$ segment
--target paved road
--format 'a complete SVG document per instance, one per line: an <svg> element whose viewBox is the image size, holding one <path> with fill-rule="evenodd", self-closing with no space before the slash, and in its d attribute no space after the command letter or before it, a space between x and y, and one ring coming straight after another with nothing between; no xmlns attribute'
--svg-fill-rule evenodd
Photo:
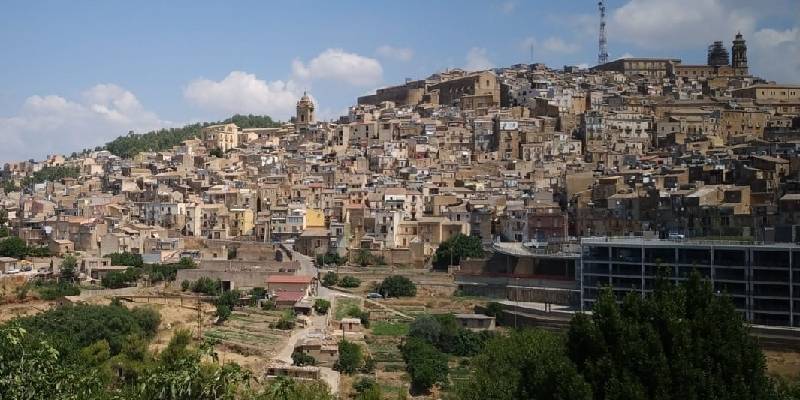
<svg viewBox="0 0 800 400"><path fill-rule="evenodd" d="M291 355L296 344L299 340L313 332L326 332L328 324L329 315L312 315L310 326L295 332L291 335L285 346L278 353L276 359L292 364ZM318 271L311 258L293 251L292 258L300 262L300 274L317 277ZM339 381L340 377L338 372L326 367L320 367L323 380L329 385L333 394L338 396L339 388ZM320 285L318 291L317 298L323 298L332 302L334 295L339 294Z"/></svg>

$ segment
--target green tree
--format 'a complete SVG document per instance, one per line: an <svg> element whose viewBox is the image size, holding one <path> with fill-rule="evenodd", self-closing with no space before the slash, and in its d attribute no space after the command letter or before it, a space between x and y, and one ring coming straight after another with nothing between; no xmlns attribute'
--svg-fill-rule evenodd
<svg viewBox="0 0 800 400"><path fill-rule="evenodd" d="M356 392L355 400L383 400L383 395L380 387L377 382L372 378L366 377L362 377L357 379L353 385L353 388Z"/></svg>
<svg viewBox="0 0 800 400"><path fill-rule="evenodd" d="M0 256L9 257L20 259L24 258L28 252L28 248L24 240L16 236L13 236L0 240Z"/></svg>
<svg viewBox="0 0 800 400"><path fill-rule="evenodd" d="M355 262L363 267L367 266L374 263L374 258L371 252L367 249L359 249L355 257Z"/></svg>
<svg viewBox="0 0 800 400"><path fill-rule="evenodd" d="M480 239L478 237L468 236L462 234L458 234L441 243L434 254L433 263L434 267L438 269L446 269L450 265L460 265L461 258L476 258L483 257L484 253Z"/></svg>
<svg viewBox="0 0 800 400"><path fill-rule="evenodd" d="M74 282L77 278L76 270L77 266L77 262L76 258L71 255L65 256L60 265L60 275L61 279L65 282L70 283Z"/></svg>
<svg viewBox="0 0 800 400"><path fill-rule="evenodd" d="M393 275L384 279L381 284L377 287L377 291L387 297L412 297L416 295L416 286L409 278L399 275Z"/></svg>
<svg viewBox="0 0 800 400"><path fill-rule="evenodd" d="M212 296L216 296L221 292L222 288L222 284L220 280L217 280L204 276L199 278L193 283L191 288L193 292L197 293L201 293Z"/></svg>
<svg viewBox="0 0 800 400"><path fill-rule="evenodd" d="M330 309L331 304L329 300L323 299L316 299L313 306L315 311L319 314L324 315L322 314L327 314L329 309Z"/></svg>
<svg viewBox="0 0 800 400"><path fill-rule="evenodd" d="M458 388L458 398L464 400L475 400L490 399L503 400L526 399L557 399L592 400L592 388L577 371L576 367L566 355L562 339L554 334L536 329L512 331L509 335L498 336L488 342L484 350L471 361L474 372L468 380Z"/></svg>
<svg viewBox="0 0 800 400"><path fill-rule="evenodd" d="M360 286L361 284L361 280L355 277L348 275L346 275L340 279L338 284L340 287L347 288L355 288Z"/></svg>
<svg viewBox="0 0 800 400"><path fill-rule="evenodd" d="M219 148L214 148L209 151L209 156L210 156L218 158L224 158L224 154L222 150Z"/></svg>
<svg viewBox="0 0 800 400"><path fill-rule="evenodd" d="M686 282L677 285L670 282L663 275L657 280L653 294L648 296L628 295L620 306L609 288L603 291L590 316L580 314L573 318L567 337L568 354L594 390L594 399L702 399L707 398L732 399L769 398L773 389L770 379L766 375L764 357L728 296L715 296L710 286L695 271Z"/></svg>
<svg viewBox="0 0 800 400"><path fill-rule="evenodd" d="M322 282L323 286L327 287L331 287L337 285L339 278L338 279L338 274L332 271L328 271L323 277Z"/></svg>
<svg viewBox="0 0 800 400"><path fill-rule="evenodd" d="M449 369L446 355L438 350L432 345L425 341L414 337L409 337L402 346L401 350L411 382L411 389L412 393L426 393L435 385L446 385Z"/></svg>
<svg viewBox="0 0 800 400"><path fill-rule="evenodd" d="M363 358L361 346L355 343L342 339L339 343L338 347L339 353L339 358L335 364L334 368L338 371L347 374L353 374L362 366Z"/></svg>
<svg viewBox="0 0 800 400"><path fill-rule="evenodd" d="M301 381L283 377L279 377L268 384L259 392L245 397L255 400L334 400L334 397L325 383L320 381Z"/></svg>
<svg viewBox="0 0 800 400"><path fill-rule="evenodd" d="M143 260L141 255L128 252L121 253L112 253L107 255L110 259L112 265L119 266L129 266L139 268L143 266Z"/></svg>
<svg viewBox="0 0 800 400"><path fill-rule="evenodd" d="M316 365L316 360L314 357L307 354L301 351L295 350L291 356L294 365L299 366L311 366Z"/></svg>

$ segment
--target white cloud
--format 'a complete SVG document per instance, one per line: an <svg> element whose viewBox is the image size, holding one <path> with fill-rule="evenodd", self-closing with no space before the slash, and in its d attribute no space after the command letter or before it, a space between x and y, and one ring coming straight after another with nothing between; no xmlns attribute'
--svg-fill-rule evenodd
<svg viewBox="0 0 800 400"><path fill-rule="evenodd" d="M521 51L523 51L527 54L530 54L531 47L533 47L534 55L538 61L540 54L555 55L559 55L574 54L580 50L580 46L575 43L570 43L559 37L552 36L542 40L532 37L528 37L522 40L519 45Z"/></svg>
<svg viewBox="0 0 800 400"><path fill-rule="evenodd" d="M756 73L764 78L777 81L781 83L795 83L800 82L800 27L796 26L782 31L767 28L754 32L752 41L748 45L748 59L751 73Z"/></svg>
<svg viewBox="0 0 800 400"><path fill-rule="evenodd" d="M131 130L141 132L170 125L170 122L161 120L156 114L144 108L133 93L113 84L99 84L85 91L79 100L70 100L58 95L35 95L26 99L18 114L10 117L0 117L0 135L3 139L3 144L0 148L0 160L15 161L32 158L41 159L48 154L67 153L101 145Z"/></svg>
<svg viewBox="0 0 800 400"><path fill-rule="evenodd" d="M395 47L388 45L383 45L377 48L376 53L381 57L388 59L405 62L410 61L413 57L414 53L412 49L408 48Z"/></svg>
<svg viewBox="0 0 800 400"><path fill-rule="evenodd" d="M517 1L510 0L508 1L504 1L500 6L500 10L504 13L509 14L513 12L516 8L518 4Z"/></svg>
<svg viewBox="0 0 800 400"><path fill-rule="evenodd" d="M316 80L321 79L342 81L354 85L360 86L375 85L381 81L383 70L381 64L375 59L366 57L353 53L348 53L341 49L327 49L307 63L297 60L293 60L292 67L294 77L305 80Z"/></svg>
<svg viewBox="0 0 800 400"><path fill-rule="evenodd" d="M769 19L776 16L795 15L800 11L797 1L772 0L768 1L726 0L631 0L611 13L608 26L609 48L624 48L623 43L631 44L652 54L652 49L659 49L663 56L675 56L677 52L693 51L697 55L694 60L704 60L705 46L716 40L723 40L728 48L736 33L740 31L748 42L748 59L751 73L767 79L783 82L800 82L800 26L795 25L781 31L768 27Z"/></svg>
<svg viewBox="0 0 800 400"><path fill-rule="evenodd" d="M472 47L468 52L466 56L466 64L464 68L469 71L473 71L490 69L496 66L489 60L486 48Z"/></svg>
<svg viewBox="0 0 800 400"><path fill-rule="evenodd" d="M238 113L248 113L268 115L278 119L286 119L293 113L296 102L300 95L293 81L284 82L279 80L269 82L259 79L253 74L240 71L233 71L221 81L216 81L205 79L198 79L190 83L184 90L184 97L192 103L205 109L229 114Z"/></svg>
<svg viewBox="0 0 800 400"><path fill-rule="evenodd" d="M750 32L755 24L755 18L749 13L726 8L720 0L632 0L611 13L610 21L607 26L609 42L628 42L644 48L685 48L689 46L696 46L701 49L713 40L732 38L737 31Z"/></svg>

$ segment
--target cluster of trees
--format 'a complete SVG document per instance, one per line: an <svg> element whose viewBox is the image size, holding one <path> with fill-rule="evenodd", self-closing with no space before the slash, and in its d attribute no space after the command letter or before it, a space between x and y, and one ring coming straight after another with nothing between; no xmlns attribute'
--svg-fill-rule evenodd
<svg viewBox="0 0 800 400"><path fill-rule="evenodd" d="M18 259L22 259L28 257L47 257L50 255L47 247L38 247L28 246L23 239L16 236L9 236L0 240L0 256L17 258Z"/></svg>
<svg viewBox="0 0 800 400"><path fill-rule="evenodd" d="M416 286L409 278L399 275L394 275L385 278L376 288L376 291L386 297L412 297L416 295L417 290Z"/></svg>
<svg viewBox="0 0 800 400"><path fill-rule="evenodd" d="M80 175L80 171L78 167L58 166L46 166L40 170L32 173L29 177L24 178L22 181L22 186L28 187L34 184L42 183L48 181L54 182L59 181L65 178L78 178Z"/></svg>
<svg viewBox="0 0 800 400"><path fill-rule="evenodd" d="M316 260L317 265L321 266L324 265L342 265L346 263L346 258L340 256L336 253L328 253L322 254L317 255Z"/></svg>
<svg viewBox="0 0 800 400"><path fill-rule="evenodd" d="M475 332L462 328L452 314L446 314L436 315L424 314L417 317L410 325L407 339L401 349L408 373L411 379L411 391L417 393L428 392L434 385L447 386L449 369L448 364L449 355L460 356L473 356L482 351L486 343L493 335L488 332Z"/></svg>
<svg viewBox="0 0 800 400"><path fill-rule="evenodd" d="M473 376L458 392L458 399L475 399L561 398L595 400L628 399L791 399L792 385L778 385L767 375L764 357L729 298L713 294L711 286L695 273L686 282L675 284L662 277L658 281L653 293L643 298L638 295L629 295L619 305L610 289L603 291L591 315L581 314L575 316L565 337L538 330L519 331L492 339L472 362Z"/></svg>
<svg viewBox="0 0 800 400"><path fill-rule="evenodd" d="M222 284L221 280L203 276L199 278L190 284L187 280L185 285L189 287L193 293L199 293L211 296L215 296L219 295L222 291ZM182 284L183 289L184 284Z"/></svg>
<svg viewBox="0 0 800 400"><path fill-rule="evenodd" d="M112 265L121 266L130 266L125 271L112 271L105 275L101 281L103 287L115 289L129 286L133 284L145 274L151 282L172 281L176 279L178 269L194 268L197 266L191 258L185 257L176 263L160 264L144 264L141 255L127 252L121 253L114 253L107 255L111 260Z"/></svg>
<svg viewBox="0 0 800 400"><path fill-rule="evenodd" d="M341 277L335 272L329 271L323 276L322 281L323 286L330 287L335 286L339 286L343 288L355 288L361 286L361 280L353 276L349 275L345 275Z"/></svg>
<svg viewBox="0 0 800 400"><path fill-rule="evenodd" d="M460 265L461 258L479 258L485 256L480 239L476 237L458 234L445 241L440 244L435 253L433 259L433 265L436 269L445 270L451 265Z"/></svg>
<svg viewBox="0 0 800 400"><path fill-rule="evenodd" d="M322 382L303 382L281 379L261 386L250 373L234 363L219 364L211 342L194 343L188 331L177 331L164 350L157 353L150 350L150 342L159 325L159 314L148 308L129 309L117 303L107 306L85 305L59 307L32 317L21 318L0 325L0 399L119 399L142 400L149 399L184 400L238 399L249 400L334 400L327 387Z"/></svg>
<svg viewBox="0 0 800 400"><path fill-rule="evenodd" d="M212 125L223 123L233 123L242 128L259 128L274 127L280 125L267 116L243 115L237 115L220 122L190 124L180 128L163 129L142 134L135 134L131 132L125 136L121 136L106 144L105 148L112 153L123 158L131 158L140 152L151 151L161 151L169 149L188 139L199 137L203 128Z"/></svg>
<svg viewBox="0 0 800 400"><path fill-rule="evenodd" d="M369 250L365 249L360 249L356 254L354 259L355 263L363 267L371 265L386 265L385 259L381 256L374 256Z"/></svg>

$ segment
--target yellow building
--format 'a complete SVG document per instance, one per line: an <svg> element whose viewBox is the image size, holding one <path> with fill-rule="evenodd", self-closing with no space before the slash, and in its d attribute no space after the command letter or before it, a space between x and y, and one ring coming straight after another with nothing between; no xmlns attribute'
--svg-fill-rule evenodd
<svg viewBox="0 0 800 400"><path fill-rule="evenodd" d="M235 124L231 123L229 124L213 125L203 128L202 133L205 146L210 149L214 149L216 148L226 152L231 149L238 147L239 143L239 127Z"/></svg>
<svg viewBox="0 0 800 400"><path fill-rule="evenodd" d="M230 235L235 237L238 236L245 236L252 235L254 230L254 213L252 209L230 209L231 218Z"/></svg>
<svg viewBox="0 0 800 400"><path fill-rule="evenodd" d="M306 224L305 228L325 228L325 216L323 210L317 209L306 209Z"/></svg>

